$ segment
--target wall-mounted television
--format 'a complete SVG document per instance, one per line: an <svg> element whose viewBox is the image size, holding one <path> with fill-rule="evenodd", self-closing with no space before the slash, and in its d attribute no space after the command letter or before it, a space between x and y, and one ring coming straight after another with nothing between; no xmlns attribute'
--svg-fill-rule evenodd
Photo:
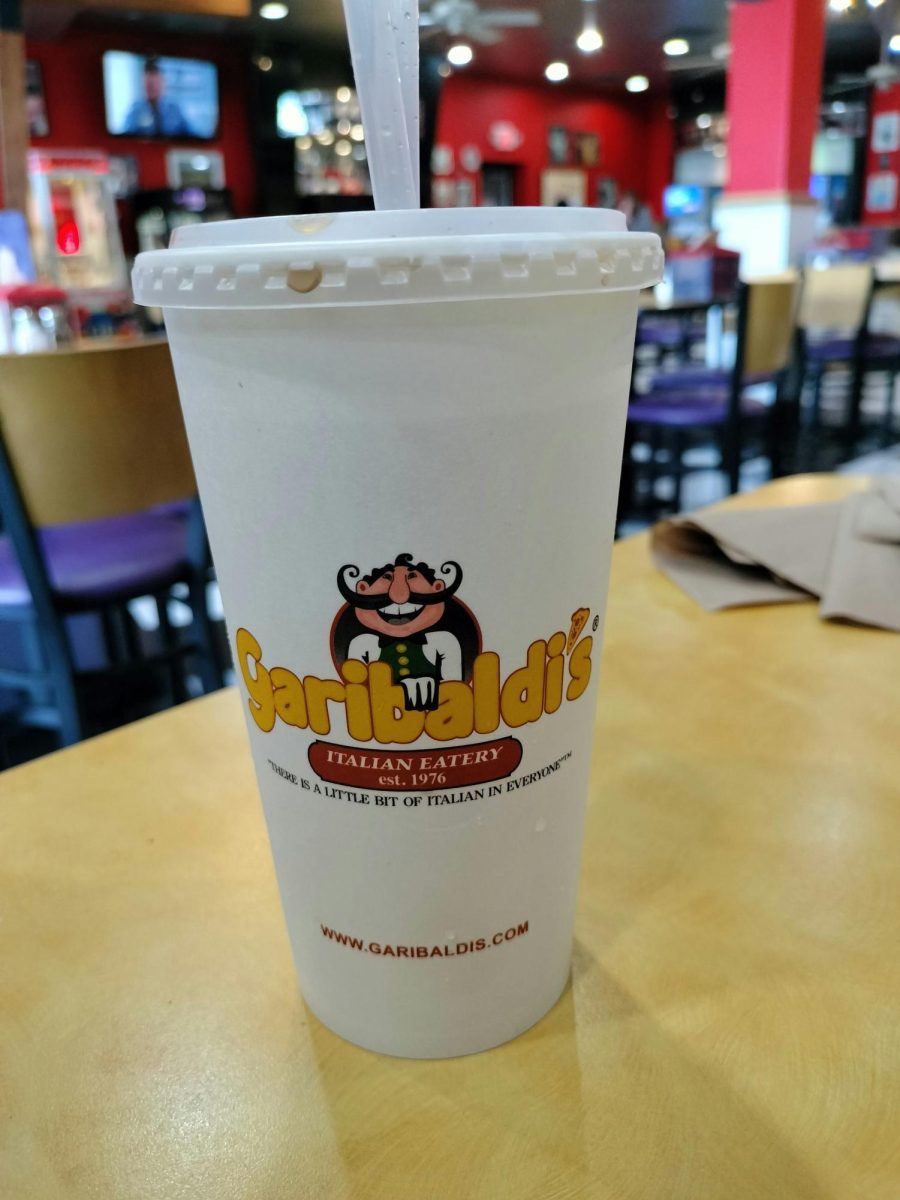
<svg viewBox="0 0 900 1200"><path fill-rule="evenodd" d="M219 121L218 80L216 67L210 62L177 57L147 56L120 51L109 51L103 54L104 93L107 129L111 134L144 138L209 139L216 135Z"/></svg>
<svg viewBox="0 0 900 1200"><path fill-rule="evenodd" d="M692 185L673 184L665 188L663 201L664 215L668 218L696 216L704 214L707 200L707 189L700 186Z"/></svg>

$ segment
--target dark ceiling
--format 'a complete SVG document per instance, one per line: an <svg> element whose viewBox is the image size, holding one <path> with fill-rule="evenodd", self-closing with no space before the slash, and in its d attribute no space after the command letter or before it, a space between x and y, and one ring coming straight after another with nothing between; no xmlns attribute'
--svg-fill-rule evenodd
<svg viewBox="0 0 900 1200"><path fill-rule="evenodd" d="M706 88L721 86L722 68L712 60L711 51L727 41L729 4L724 0L597 0L596 9L606 45L594 55L582 55L573 44L582 20L582 0L480 0L481 8L539 9L542 19L538 28L506 31L500 43L490 46L474 43L475 62L464 70L486 76L521 81L539 80L548 61L561 57L570 65L570 81L588 87L619 86L630 73L647 74L657 88L670 79L676 93L699 82ZM286 19L276 22L262 20L256 13L245 20L130 11L123 5L122 13L93 12L87 4L77 16L78 26L124 24L132 27L193 33L211 37L241 37L268 53L299 53L310 63L317 45L332 52L346 50L342 0L287 0L291 11ZM827 75L858 72L878 59L881 41L872 12L863 6L860 11L840 16L828 15ZM60 11L51 0L31 0L26 9L26 30L36 36L51 33L49 17ZM678 35L688 39L692 50L686 59L667 60L660 49L665 38ZM442 34L423 36L422 48L443 54L451 40ZM876 13L879 20L890 23L899 0L891 0ZM739 4L760 0L733 0ZM424 9L432 0L421 0ZM253 0L254 10L262 0Z"/></svg>

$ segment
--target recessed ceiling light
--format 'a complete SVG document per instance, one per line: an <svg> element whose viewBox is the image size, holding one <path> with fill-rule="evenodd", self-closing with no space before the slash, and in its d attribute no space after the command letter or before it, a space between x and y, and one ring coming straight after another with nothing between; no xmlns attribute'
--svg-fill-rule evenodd
<svg viewBox="0 0 900 1200"><path fill-rule="evenodd" d="M347 86L342 86L336 89L336 98L339 103L348 103L352 97L352 90Z"/></svg>
<svg viewBox="0 0 900 1200"><path fill-rule="evenodd" d="M604 43L603 36L597 28L586 27L581 32L576 39L576 45L581 52L586 53L593 53L598 51L603 48Z"/></svg>
<svg viewBox="0 0 900 1200"><path fill-rule="evenodd" d="M272 58L266 55L259 55L255 60L255 64L259 70L266 72L271 71L273 64Z"/></svg>
<svg viewBox="0 0 900 1200"><path fill-rule="evenodd" d="M854 0L829 0L829 7L833 12L842 13L848 11L852 6Z"/></svg>
<svg viewBox="0 0 900 1200"><path fill-rule="evenodd" d="M711 115L707 113L702 113L697 117L696 122L699 129L708 129L711 127L712 121Z"/></svg>
<svg viewBox="0 0 900 1200"><path fill-rule="evenodd" d="M452 73L452 67L447 63L441 63L438 68L439 75L443 78L449 77Z"/></svg>
<svg viewBox="0 0 900 1200"><path fill-rule="evenodd" d="M353 147L352 143L346 139L339 139L335 145L335 153L342 157L348 156L352 153Z"/></svg>
<svg viewBox="0 0 900 1200"><path fill-rule="evenodd" d="M674 37L667 40L663 43L663 52L668 56L673 57L682 56L688 54L690 50L690 44L685 38L679 37Z"/></svg>
<svg viewBox="0 0 900 1200"><path fill-rule="evenodd" d="M878 8L882 6L885 2L885 0L867 0L868 6L872 8Z"/></svg>
<svg viewBox="0 0 900 1200"><path fill-rule="evenodd" d="M268 1L260 6L259 13L260 17L267 20L279 20L285 18L288 14L288 6L280 0L266 0Z"/></svg>
<svg viewBox="0 0 900 1200"><path fill-rule="evenodd" d="M547 79L552 82L561 82L568 78L569 74L569 67L565 62L559 61L555 61L548 64L544 72Z"/></svg>
<svg viewBox="0 0 900 1200"><path fill-rule="evenodd" d="M356 123L351 126L350 135L353 141L360 142L364 141L364 126L360 123Z"/></svg>
<svg viewBox="0 0 900 1200"><path fill-rule="evenodd" d="M471 46L465 43L459 43L450 47L447 52L447 60L454 66L461 67L470 64L473 60L474 54Z"/></svg>
<svg viewBox="0 0 900 1200"><path fill-rule="evenodd" d="M633 93L638 93L648 90L649 86L649 81L647 77L643 75L633 75L628 78L625 83L626 90Z"/></svg>

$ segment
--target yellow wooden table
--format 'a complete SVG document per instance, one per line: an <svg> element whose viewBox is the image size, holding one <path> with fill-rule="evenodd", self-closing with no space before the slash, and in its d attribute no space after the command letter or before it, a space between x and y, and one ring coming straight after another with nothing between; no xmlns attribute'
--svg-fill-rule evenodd
<svg viewBox="0 0 900 1200"><path fill-rule="evenodd" d="M645 536L616 546L572 986L545 1021L514 1043L466 1060L414 1062L379 1057L341 1042L309 1015L297 993L236 693L228 691L0 776L0 1195L5 1200L533 1200L898 1200L900 1183L900 639L892 634L820 623L812 604L707 615L650 567ZM835 498L854 483L801 477L740 502L790 503Z"/></svg>

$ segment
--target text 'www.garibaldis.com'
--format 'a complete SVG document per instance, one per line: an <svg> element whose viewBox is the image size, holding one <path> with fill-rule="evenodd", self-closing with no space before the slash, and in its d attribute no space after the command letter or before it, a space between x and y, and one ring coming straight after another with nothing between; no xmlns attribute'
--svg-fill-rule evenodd
<svg viewBox="0 0 900 1200"><path fill-rule="evenodd" d="M367 940L335 930L323 924L320 928L323 937L355 951L386 957L417 959L456 957L487 950L526 935L529 930L529 922L525 921L489 936L466 940L456 940L440 945L411 945Z"/></svg>

